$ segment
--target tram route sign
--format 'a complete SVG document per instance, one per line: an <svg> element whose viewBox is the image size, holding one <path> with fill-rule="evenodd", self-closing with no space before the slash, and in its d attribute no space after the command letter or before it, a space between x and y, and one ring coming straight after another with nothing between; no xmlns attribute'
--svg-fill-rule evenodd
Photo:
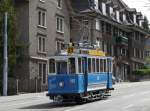
<svg viewBox="0 0 150 111"><path fill-rule="evenodd" d="M70 46L70 48L69 46L67 50L68 54L72 54L74 51L74 50L73 46Z"/></svg>
<svg viewBox="0 0 150 111"><path fill-rule="evenodd" d="M89 55L98 56L106 56L105 52L98 50L89 50Z"/></svg>

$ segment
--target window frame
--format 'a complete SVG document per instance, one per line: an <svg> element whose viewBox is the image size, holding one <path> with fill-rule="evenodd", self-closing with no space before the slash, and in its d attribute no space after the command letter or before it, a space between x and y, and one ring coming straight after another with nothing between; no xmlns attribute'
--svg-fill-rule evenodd
<svg viewBox="0 0 150 111"><path fill-rule="evenodd" d="M64 17L57 15L56 18L56 30L58 33L62 33L63 35L65 28L65 21Z"/></svg>
<svg viewBox="0 0 150 111"><path fill-rule="evenodd" d="M47 28L47 13L45 9L39 9L38 12L38 27L45 28ZM44 15L43 16L43 14L44 14Z"/></svg>
<svg viewBox="0 0 150 111"><path fill-rule="evenodd" d="M48 70L47 65L48 67L47 62L38 62L38 75L40 78L41 82L43 85L47 84L47 77L48 75L47 70L47 68ZM44 67L43 69L44 64L46 66L45 69L45 83L43 79L44 79L43 76L44 78L43 74L44 76ZM41 68L41 75L40 72L40 66L39 65L43 66Z"/></svg>
<svg viewBox="0 0 150 111"><path fill-rule="evenodd" d="M58 51L58 52L62 50L63 50L62 45L66 45L64 43L64 41L58 40L56 40L56 51ZM60 46L58 48L58 43Z"/></svg>
<svg viewBox="0 0 150 111"><path fill-rule="evenodd" d="M57 8L62 9L63 4L62 6L62 0L57 0Z"/></svg>
<svg viewBox="0 0 150 111"><path fill-rule="evenodd" d="M46 53L46 37L44 36L38 35L38 52L41 53ZM41 38L41 43L40 41Z"/></svg>

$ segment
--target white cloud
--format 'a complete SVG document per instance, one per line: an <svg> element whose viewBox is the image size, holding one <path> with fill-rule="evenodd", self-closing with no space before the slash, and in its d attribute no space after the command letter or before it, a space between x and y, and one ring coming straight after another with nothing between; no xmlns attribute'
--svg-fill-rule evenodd
<svg viewBox="0 0 150 111"><path fill-rule="evenodd" d="M131 8L136 8L137 11L142 12L143 15L146 15L150 22L150 0L122 0Z"/></svg>

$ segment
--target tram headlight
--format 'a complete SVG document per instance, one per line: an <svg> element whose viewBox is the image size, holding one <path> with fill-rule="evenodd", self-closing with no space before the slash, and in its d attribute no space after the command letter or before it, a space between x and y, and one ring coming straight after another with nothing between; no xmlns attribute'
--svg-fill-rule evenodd
<svg viewBox="0 0 150 111"><path fill-rule="evenodd" d="M62 81L60 82L59 83L59 87L64 87L64 82Z"/></svg>

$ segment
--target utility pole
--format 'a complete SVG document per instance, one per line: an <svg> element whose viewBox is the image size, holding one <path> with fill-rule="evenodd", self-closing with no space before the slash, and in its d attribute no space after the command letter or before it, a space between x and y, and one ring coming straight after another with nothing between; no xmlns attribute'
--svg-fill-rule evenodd
<svg viewBox="0 0 150 111"><path fill-rule="evenodd" d="M7 41L8 37L7 32L7 26L8 18L8 14L9 13L5 12L4 23L4 57L3 70L3 96L7 96L7 92L8 88L7 90L8 84L8 61L7 48Z"/></svg>

